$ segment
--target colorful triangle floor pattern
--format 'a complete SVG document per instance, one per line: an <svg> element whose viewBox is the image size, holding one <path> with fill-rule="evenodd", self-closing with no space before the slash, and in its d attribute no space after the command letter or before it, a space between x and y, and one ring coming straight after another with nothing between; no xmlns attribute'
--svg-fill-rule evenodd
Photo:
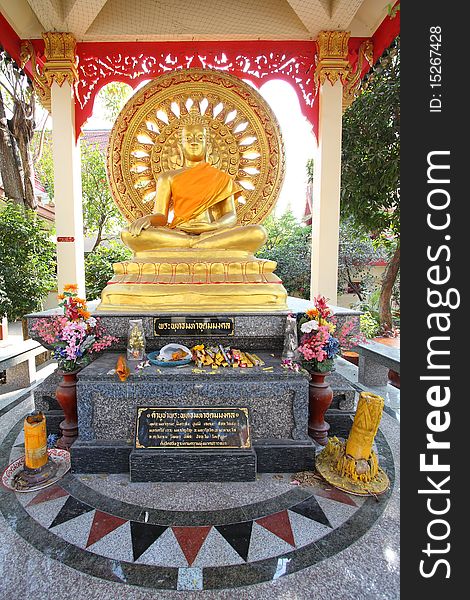
<svg viewBox="0 0 470 600"><path fill-rule="evenodd" d="M190 526L169 526L129 520L93 507L71 495L56 484L37 493L24 504L28 513L44 527L64 540L87 551L111 558L142 564L188 568L242 564L285 553L310 544L327 534L354 513L358 508L351 496L326 488L313 495L288 509L263 516L257 519L220 525Z"/></svg>

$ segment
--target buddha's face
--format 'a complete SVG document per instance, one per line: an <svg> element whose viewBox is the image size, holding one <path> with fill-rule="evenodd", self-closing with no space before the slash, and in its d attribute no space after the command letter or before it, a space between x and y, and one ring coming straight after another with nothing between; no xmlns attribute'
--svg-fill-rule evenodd
<svg viewBox="0 0 470 600"><path fill-rule="evenodd" d="M182 148L184 157L191 161L205 160L206 150L206 130L202 124L185 125L182 131Z"/></svg>

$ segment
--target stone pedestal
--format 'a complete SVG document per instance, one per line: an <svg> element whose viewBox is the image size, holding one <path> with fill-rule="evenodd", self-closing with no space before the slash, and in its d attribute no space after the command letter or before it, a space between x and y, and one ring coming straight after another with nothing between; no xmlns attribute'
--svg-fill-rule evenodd
<svg viewBox="0 0 470 600"><path fill-rule="evenodd" d="M389 368L364 356L359 356L358 375L358 382L367 386L386 386L388 382L388 378Z"/></svg>
<svg viewBox="0 0 470 600"><path fill-rule="evenodd" d="M282 353L287 314L291 313L296 314L303 313L312 307L312 303L307 300L289 297L287 301L288 310L284 311L267 312L263 314L251 313L226 313L227 317L234 318L233 335L218 335L213 341L225 345L229 345L249 351L256 351L269 349L270 353ZM155 317L169 316L202 317L201 313L161 311L156 311L151 315L137 311L130 311L128 313L94 312L99 301L94 301L87 304L93 315L100 318L101 322L110 334L118 338L118 343L114 346L114 350L122 350L126 349L129 319L141 318L146 339L146 348L148 352L159 348L168 343L177 342L190 347L198 343L210 343L209 339L202 337L187 337L176 331L174 336L167 336L163 337L155 335L154 326ZM346 319L353 319L355 326L353 332L358 332L360 327L360 312L335 306L330 306L334 313L340 328ZM46 347L45 343L38 338L36 333L30 329L39 318L46 318L63 313L62 309L50 309L50 310L27 315L28 329L30 335L33 339L37 339ZM220 317L220 312L204 313L204 317Z"/></svg>
<svg viewBox="0 0 470 600"><path fill-rule="evenodd" d="M115 311L119 313L133 309L148 313L178 311L187 311L190 306L195 313L211 311L220 314L230 311L260 313L286 311L287 293L280 279L273 273L277 262L255 258L251 252L203 248L193 246L189 248L163 249L156 251L137 251L133 260L113 264L114 275L102 292L98 312ZM138 242L128 232L123 232L123 241L133 247Z"/></svg>
<svg viewBox="0 0 470 600"><path fill-rule="evenodd" d="M308 374L295 373L279 366L279 359L266 352L257 353L266 362L265 367L238 369L229 368L194 370L194 366L158 368L154 366L132 373L126 382L120 382L115 374L111 374L119 354L107 353L80 372L78 386L79 438L72 448L72 470L76 472L118 472L129 471L129 458L134 448L137 407L208 407L215 406L248 408L252 442L257 458L257 472L289 472L312 467L315 451L307 432L308 410ZM162 452L134 451L130 462L140 471L142 462L148 461L149 472L158 473L157 461ZM230 452L234 456L241 451L219 450L219 460L230 462ZM242 458L239 467L246 473L254 464L252 458ZM195 451L171 450L175 454ZM205 467L201 464L200 471L204 472Z"/></svg>
<svg viewBox="0 0 470 600"><path fill-rule="evenodd" d="M130 481L138 482L158 481L162 482L181 481L185 482L194 481L252 481L256 480L257 466L256 452L252 449L198 450L173 450L163 449L161 450L133 450L130 454Z"/></svg>
<svg viewBox="0 0 470 600"><path fill-rule="evenodd" d="M36 373L35 358L32 357L10 368L7 372L7 383L17 388L22 388L29 387L36 379Z"/></svg>
<svg viewBox="0 0 470 600"><path fill-rule="evenodd" d="M227 477L234 477L237 472L233 465L238 463L240 478L251 480L255 472L293 472L312 468L315 456L314 444L308 435L308 374L304 372L295 373L279 366L288 311L261 314L237 313L224 315L234 323L229 332L220 332L216 336L183 334L177 330L168 335L158 335L155 318L183 317L214 318L221 314L176 313L164 312L151 314L131 312L125 314L108 312L97 314L108 331L119 340L114 348L117 352L107 352L78 374L78 400L79 437L71 449L73 473L118 473L131 472L132 479L141 481L156 478L166 482L171 464L176 476L188 481L191 476L209 480L226 476L218 472L217 464L226 464ZM248 407L252 446L251 452L228 451L200 454L195 450L172 450L163 455L157 450L137 451L134 444L137 407L214 407ZM264 367L244 368L194 369L194 364L178 368L153 366L137 372L131 363L132 372L127 382L121 382L113 372L118 356L126 348L129 319L142 318L148 353L172 342L182 343L190 347L199 343L223 345L254 352L266 362ZM354 391L343 378L334 373L331 384L334 394L332 408L349 411L354 409ZM42 389L35 394L36 407L48 408L51 418L55 417L56 407L45 382ZM359 329L359 312L331 306L340 327L344 320L352 318ZM289 313L300 314L311 308L311 301L288 298ZM62 312L55 309L27 316L29 329L38 318L51 317ZM183 458L189 451L192 458L198 466L194 469L187 468ZM96 303L90 303L90 310L96 309Z"/></svg>

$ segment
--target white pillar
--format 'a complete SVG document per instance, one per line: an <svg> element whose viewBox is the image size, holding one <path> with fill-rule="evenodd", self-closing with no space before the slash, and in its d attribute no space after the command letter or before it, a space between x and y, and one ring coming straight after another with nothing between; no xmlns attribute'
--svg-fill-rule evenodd
<svg viewBox="0 0 470 600"><path fill-rule="evenodd" d="M312 205L312 232L311 297L320 294L328 298L331 304L336 304L337 300L339 226L340 204L342 105L343 86L339 78L333 86L327 79L320 88L318 147L315 163L314 189Z"/></svg>
<svg viewBox="0 0 470 600"><path fill-rule="evenodd" d="M85 298L84 251L82 201L80 145L75 143L74 102L73 90L69 82L65 80L60 87L54 80L51 87L52 131L54 174L54 192L57 245L58 291L61 293L65 284L78 284L78 295Z"/></svg>
<svg viewBox="0 0 470 600"><path fill-rule="evenodd" d="M345 31L321 31L318 35L317 44L318 51L315 79L318 88L319 104L318 151L315 160L314 194L312 204L312 252L311 275L311 297L321 294L327 298L331 304L337 304L338 258L340 200L341 154L343 85L349 77L350 69L348 58L348 44L350 33Z"/></svg>

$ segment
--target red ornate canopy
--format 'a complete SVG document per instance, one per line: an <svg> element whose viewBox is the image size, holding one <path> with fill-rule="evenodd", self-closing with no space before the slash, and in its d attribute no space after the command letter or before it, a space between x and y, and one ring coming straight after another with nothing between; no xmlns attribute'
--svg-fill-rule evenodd
<svg viewBox="0 0 470 600"><path fill-rule="evenodd" d="M314 77L317 54L317 43L313 41L239 40L235 41L123 42L78 42L76 47L79 79L76 88L75 111L75 122L77 139L83 126L92 113L96 95L103 86L114 81L124 82L135 88L142 82L176 69L203 68L222 70L248 81L257 87L270 80L281 79L291 84L297 94L302 112L312 125L313 132L317 135L318 115L318 97ZM374 63L399 33L400 19L399 14L393 18L387 17L372 36ZM0 43L11 56L19 63L21 40L0 13ZM368 38L349 38L348 57L353 73L356 69L360 45ZM40 70L44 59L44 41L32 39L38 66ZM371 68L367 62L362 67L361 78ZM25 66L25 71L32 77L32 66L29 61Z"/></svg>

